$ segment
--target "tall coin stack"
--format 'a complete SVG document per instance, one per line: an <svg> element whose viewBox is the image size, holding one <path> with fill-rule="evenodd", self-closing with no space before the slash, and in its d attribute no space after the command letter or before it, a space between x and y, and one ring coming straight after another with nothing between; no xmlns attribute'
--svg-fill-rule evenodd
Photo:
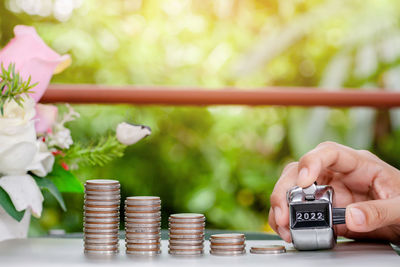
<svg viewBox="0 0 400 267"><path fill-rule="evenodd" d="M127 254L151 256L156 255L161 253L161 201L159 197L153 196L136 196L134 197L128 197L125 201L125 219L126 241L126 252Z"/></svg>
<svg viewBox="0 0 400 267"><path fill-rule="evenodd" d="M87 180L85 184L84 220L84 252L90 254L99 254L108 255L117 254L119 250L118 249L119 235L118 237L119 223L120 195L120 183L115 180Z"/></svg>
<svg viewBox="0 0 400 267"><path fill-rule="evenodd" d="M181 214L174 214L170 215L169 220L169 253L173 255L190 256L200 255L203 254L204 244L205 215L201 214L187 213L183 213Z"/></svg>
<svg viewBox="0 0 400 267"><path fill-rule="evenodd" d="M238 233L238 234L235 233L231 234L217 234L211 235L210 242L210 253L214 255L226 256L241 255L246 253L245 244L245 235Z"/></svg>

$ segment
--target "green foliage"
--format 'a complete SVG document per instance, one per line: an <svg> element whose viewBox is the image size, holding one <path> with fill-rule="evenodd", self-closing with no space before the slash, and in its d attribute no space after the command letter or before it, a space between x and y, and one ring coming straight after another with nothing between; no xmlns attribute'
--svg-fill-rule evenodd
<svg viewBox="0 0 400 267"><path fill-rule="evenodd" d="M123 156L126 145L121 144L116 138L115 135L110 135L107 137L101 137L97 144L93 144L86 147L78 143L76 143L69 148L69 149L65 151L65 155L63 159L67 162L72 163L77 163L81 165L99 166L103 166L115 159Z"/></svg>
<svg viewBox="0 0 400 267"><path fill-rule="evenodd" d="M4 113L4 105L8 102L14 100L18 105L22 106L23 99L22 95L34 92L30 90L38 83L31 84L31 77L29 76L28 80L24 81L20 76L18 72L15 71L15 64L10 63L7 69L4 68L3 64L1 64L0 83L0 114L3 115Z"/></svg>
<svg viewBox="0 0 400 267"><path fill-rule="evenodd" d="M20 221L21 221L25 213L25 210L21 211L17 211L10 198L6 191L2 188L0 186L0 204L7 213L12 217L19 222Z"/></svg>
<svg viewBox="0 0 400 267"><path fill-rule="evenodd" d="M72 172L66 170L61 166L59 161L56 161L54 165L53 164L53 169L51 173L50 173L45 177L51 180L59 191L63 193L82 193L84 192L84 188L82 184Z"/></svg>
<svg viewBox="0 0 400 267"><path fill-rule="evenodd" d="M57 200L63 211L66 211L67 209L63 198L60 192L52 181L48 178L44 177L40 177L33 175L33 177L41 190L48 190L55 198Z"/></svg>

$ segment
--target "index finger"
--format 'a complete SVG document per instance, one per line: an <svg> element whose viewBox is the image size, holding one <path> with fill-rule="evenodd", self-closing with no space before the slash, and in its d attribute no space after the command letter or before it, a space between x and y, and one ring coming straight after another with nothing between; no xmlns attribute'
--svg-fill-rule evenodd
<svg viewBox="0 0 400 267"><path fill-rule="evenodd" d="M297 181L297 185L303 188L309 186L314 182L315 182L323 170L328 169L335 172L346 173L352 173L357 167L360 160L360 154L353 149L333 142L324 142L317 146L317 147L306 154L299 160L299 176Z"/></svg>

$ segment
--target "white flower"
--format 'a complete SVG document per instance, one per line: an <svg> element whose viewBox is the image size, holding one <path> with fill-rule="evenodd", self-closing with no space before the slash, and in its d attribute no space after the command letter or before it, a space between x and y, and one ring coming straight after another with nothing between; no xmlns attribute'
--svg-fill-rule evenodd
<svg viewBox="0 0 400 267"><path fill-rule="evenodd" d="M21 211L29 208L35 217L41 217L43 197L40 190L37 185L33 178L29 175L18 175L16 176L3 176L0 180L0 186L7 192L11 199L17 211Z"/></svg>
<svg viewBox="0 0 400 267"><path fill-rule="evenodd" d="M0 178L0 185L9 195L16 209L20 211L30 208L33 215L39 217L41 214L43 197L38 186L31 176L26 174L29 169L33 167L32 163L36 162L36 167L33 169L41 169L37 167L44 162L47 167L42 170L42 174L46 172L51 161L48 156L41 154L39 146L36 139L36 135L33 117L35 116L34 101L29 97L25 97L21 108L15 101L7 102L4 107L4 114L0 116L0 174L5 175Z"/></svg>
<svg viewBox="0 0 400 267"><path fill-rule="evenodd" d="M131 145L136 143L145 137L151 134L151 130L148 126L138 125L134 125L125 122L118 124L116 131L116 136L119 142L126 145Z"/></svg>
<svg viewBox="0 0 400 267"><path fill-rule="evenodd" d="M59 122L56 122L53 127L53 132L48 134L49 144L49 146L54 146L58 147L62 149L69 149L70 147L73 143L70 130L63 125L67 122L69 122L75 120L75 119L80 117L80 114L75 111L69 104L66 104L67 108L68 108L68 112L63 115L63 119Z"/></svg>
<svg viewBox="0 0 400 267"><path fill-rule="evenodd" d="M4 109L4 115L0 117L0 174L15 175L25 174L28 166L33 160L38 150L36 143L36 135L33 118L35 116L34 101L30 97L26 97L21 108L15 101L11 101L5 104Z"/></svg>
<svg viewBox="0 0 400 267"><path fill-rule="evenodd" d="M49 139L49 145L52 146L56 146L62 149L69 149L69 148L73 143L72 137L69 129L60 124L56 125L54 133L52 133L48 135Z"/></svg>
<svg viewBox="0 0 400 267"><path fill-rule="evenodd" d="M45 176L52 171L55 159L54 156L49 150L46 144L41 140L37 140L36 145L37 143L38 151L33 160L29 166L28 165L28 170L40 177L44 177Z"/></svg>

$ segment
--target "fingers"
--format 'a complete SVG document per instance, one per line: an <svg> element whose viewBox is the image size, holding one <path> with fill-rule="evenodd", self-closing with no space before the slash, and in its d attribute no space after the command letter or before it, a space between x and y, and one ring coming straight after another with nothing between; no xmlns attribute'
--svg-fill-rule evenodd
<svg viewBox="0 0 400 267"><path fill-rule="evenodd" d="M319 145L313 150L304 155L300 160L298 169L299 169L297 185L301 187L308 187L315 181L324 170L329 169L336 172L348 173L356 169L361 156L357 151L345 146L332 142L324 142Z"/></svg>
<svg viewBox="0 0 400 267"><path fill-rule="evenodd" d="M368 232L387 226L396 224L400 224L400 197L396 197L396 198L380 200L375 200L360 202L347 206L346 211L346 225L349 230L356 232Z"/></svg>
<svg viewBox="0 0 400 267"><path fill-rule="evenodd" d="M292 187L296 185L296 182L298 170L298 163L296 162L288 165L284 170L280 178L276 184L273 192L271 196L271 209L272 211L269 216L269 223L272 228L287 242L291 242L290 234L289 229L289 213L288 206L286 198L286 192Z"/></svg>

